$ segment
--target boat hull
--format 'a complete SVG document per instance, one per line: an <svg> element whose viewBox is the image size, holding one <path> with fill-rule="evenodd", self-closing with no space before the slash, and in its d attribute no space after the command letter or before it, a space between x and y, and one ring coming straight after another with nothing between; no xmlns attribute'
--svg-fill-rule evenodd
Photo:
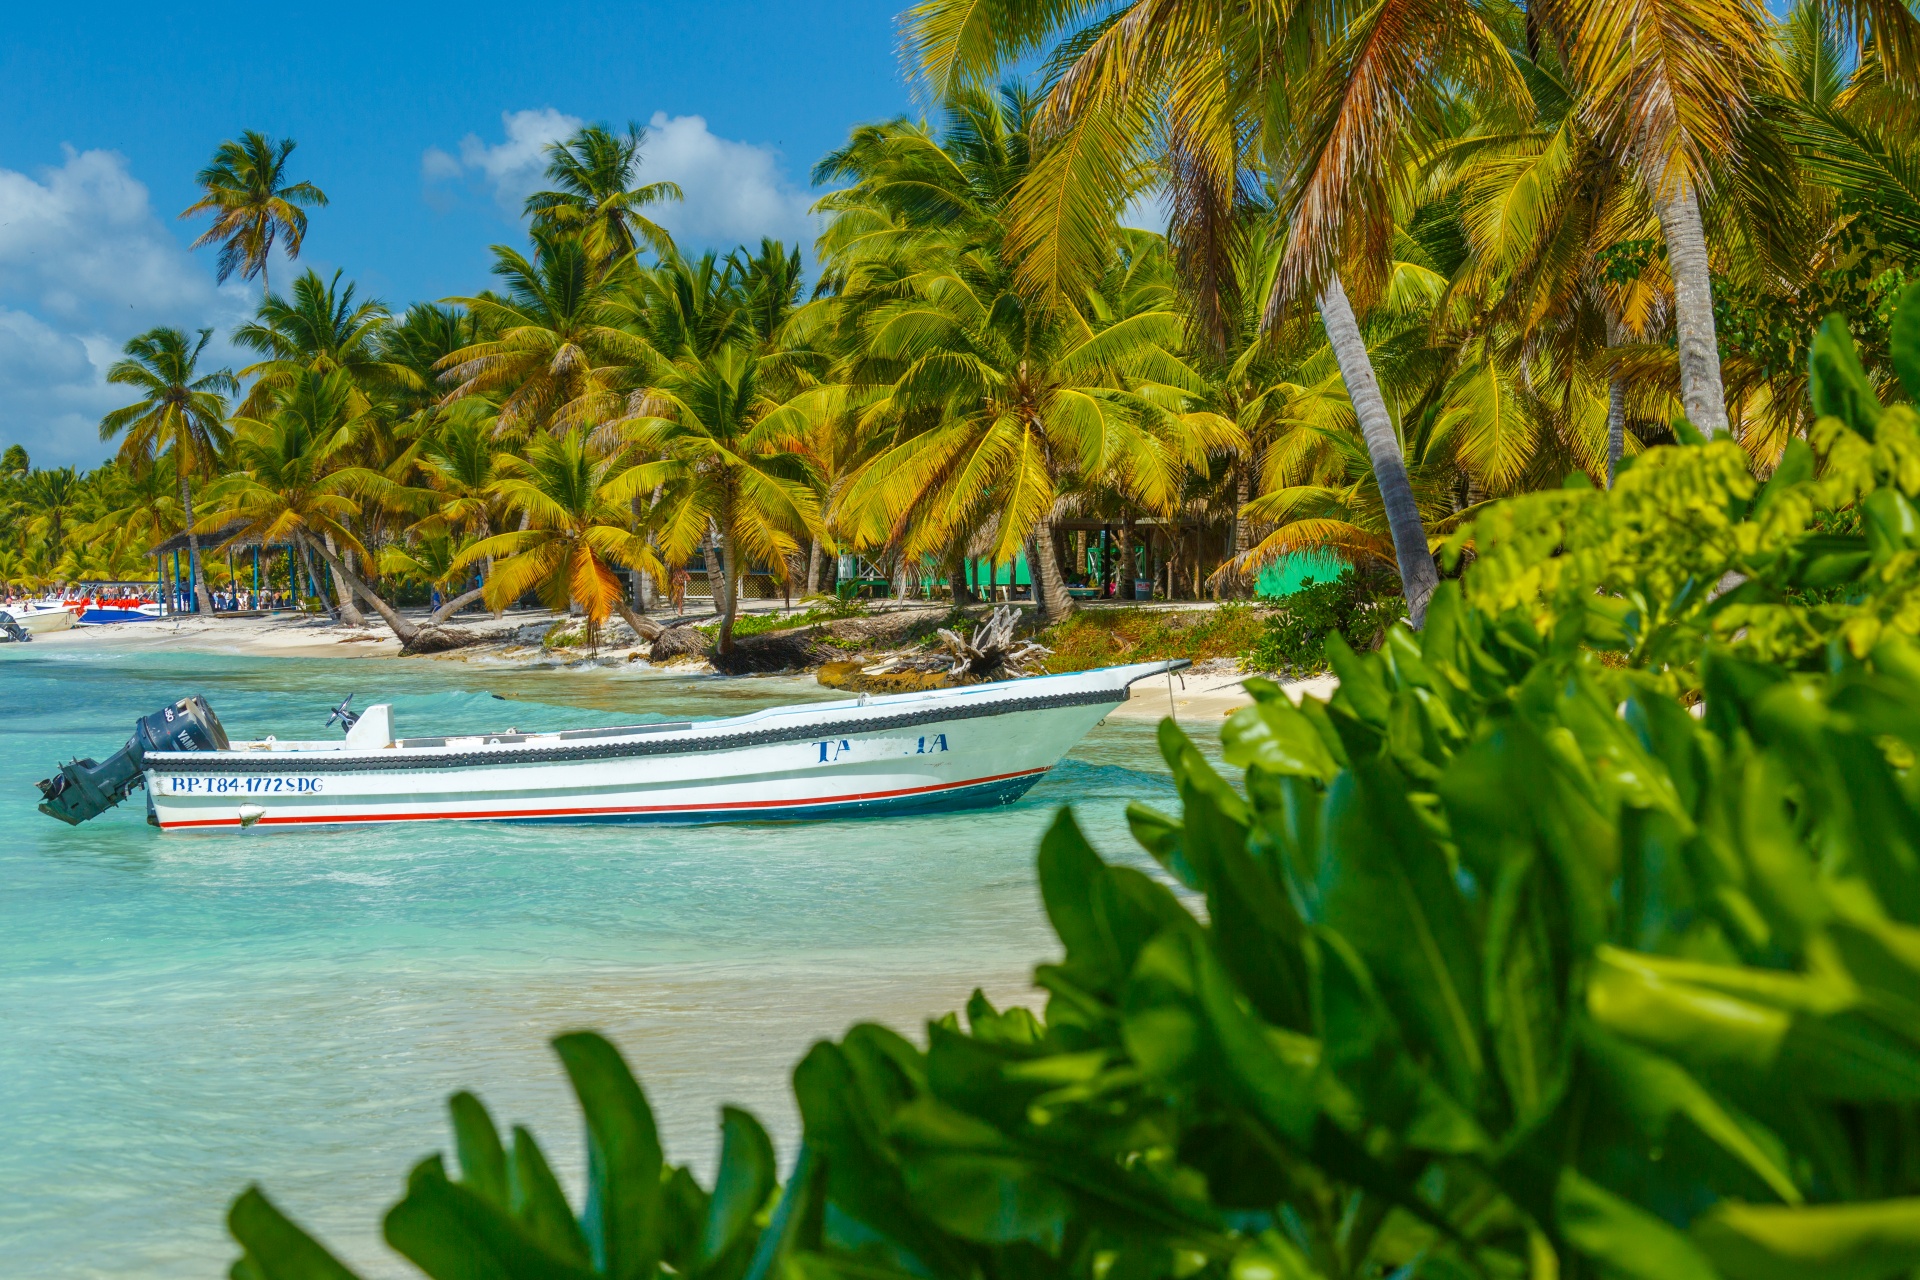
<svg viewBox="0 0 1920 1280"><path fill-rule="evenodd" d="M31 612L18 611L0 606L0 610L9 613L20 627L29 635L39 635L69 629L76 624L75 614L64 608L50 608L35 610Z"/></svg>
<svg viewBox="0 0 1920 1280"><path fill-rule="evenodd" d="M474 821L553 824L766 822L920 813L1008 804L1020 798L1126 695L1128 681L1049 677L994 686L790 708L717 722L561 734L410 740L375 751L242 750L148 755L146 777L153 822L168 831L405 822Z"/></svg>
<svg viewBox="0 0 1920 1280"><path fill-rule="evenodd" d="M77 625L90 626L133 622L160 621L164 616L156 605L144 609L113 606L92 606L80 613L77 619Z"/></svg>

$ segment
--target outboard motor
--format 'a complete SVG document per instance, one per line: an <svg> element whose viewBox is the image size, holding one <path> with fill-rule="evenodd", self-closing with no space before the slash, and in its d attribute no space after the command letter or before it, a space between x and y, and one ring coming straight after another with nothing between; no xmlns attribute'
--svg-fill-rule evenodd
<svg viewBox="0 0 1920 1280"><path fill-rule="evenodd" d="M10 641L23 643L31 641L31 636L10 613L0 609L0 635L4 635Z"/></svg>
<svg viewBox="0 0 1920 1280"><path fill-rule="evenodd" d="M204 698L195 695L137 721L132 737L123 748L103 763L90 758L67 763L54 778L37 783L43 795L40 811L75 826L122 802L136 786L142 785L145 755L151 751L178 752L227 750L230 744L225 731Z"/></svg>

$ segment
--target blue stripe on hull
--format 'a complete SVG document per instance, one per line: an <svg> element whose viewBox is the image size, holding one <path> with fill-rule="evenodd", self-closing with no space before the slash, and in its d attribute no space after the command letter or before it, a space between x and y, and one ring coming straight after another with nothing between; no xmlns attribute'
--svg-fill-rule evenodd
<svg viewBox="0 0 1920 1280"><path fill-rule="evenodd" d="M751 810L730 809L702 810L693 809L671 813L613 814L490 820L523 825L641 824L656 825L701 825L807 821L872 817L887 817L955 811L1013 804L1048 772L1042 771L1013 778L933 792L870 800L848 801Z"/></svg>
<svg viewBox="0 0 1920 1280"><path fill-rule="evenodd" d="M161 620L160 616L119 609L88 609L80 614L76 620L78 625L103 625L116 623Z"/></svg>

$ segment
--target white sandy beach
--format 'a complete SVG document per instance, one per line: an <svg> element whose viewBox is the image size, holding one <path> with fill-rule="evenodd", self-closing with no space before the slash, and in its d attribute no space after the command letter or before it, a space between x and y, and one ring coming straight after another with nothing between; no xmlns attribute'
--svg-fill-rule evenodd
<svg viewBox="0 0 1920 1280"><path fill-rule="evenodd" d="M385 626L352 627L290 612L267 617L184 617L153 622L79 628L38 636L32 642L51 650L110 646L117 650L185 650L253 657L395 657L401 646ZM1170 713L1180 720L1217 721L1252 702L1243 685L1247 674L1210 664L1206 668L1175 674L1170 681L1156 679L1136 684L1128 701L1111 714L1132 719L1157 719ZM488 661L542 665L553 664L556 655L533 644L513 645L516 633L550 624L552 616L540 611L513 611L497 622L487 617L460 623L491 643L438 655L436 660L461 661L484 655ZM1304 695L1326 700L1338 685L1335 677L1329 675L1280 682L1297 703ZM632 653L643 661L646 651L616 644L603 647L599 657L620 660Z"/></svg>

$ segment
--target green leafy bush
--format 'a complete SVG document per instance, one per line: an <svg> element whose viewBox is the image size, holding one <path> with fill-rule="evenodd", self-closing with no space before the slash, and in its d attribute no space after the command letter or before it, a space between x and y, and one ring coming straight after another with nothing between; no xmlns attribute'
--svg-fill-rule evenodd
<svg viewBox="0 0 1920 1280"><path fill-rule="evenodd" d="M1341 684L1330 702L1295 705L1263 679L1223 729L1224 777L1170 721L1159 732L1182 802L1178 816L1130 808L1133 834L1182 887L1100 858L1064 813L1041 843L1039 887L1064 955L1036 970L1045 1013L972 1002L927 1028L924 1047L874 1025L814 1047L793 1073L804 1138L785 1186L774 1192L772 1150L749 1117L726 1113L726 1147L712 1192L663 1162L644 1097L608 1044L585 1034L555 1042L588 1118L588 1202L576 1216L524 1130L506 1147L472 1098L453 1099L458 1176L431 1157L386 1220L387 1240L434 1278L696 1274L716 1280L1163 1280L1357 1280L1361 1277L1878 1280L1920 1269L1920 614L1920 417L1874 400L1837 325L1813 343L1814 445L1795 447L1763 486L1729 442L1651 449L1611 492L1563 491L1501 503L1468 532L1476 559L1435 594L1421 634L1394 625L1376 653L1325 641ZM244 1280L292 1280L348 1274L253 1189L231 1212ZM1890 341L1897 369L1920 373L1920 311L1908 297ZM1820 514L1858 509L1861 532Z"/></svg>
<svg viewBox="0 0 1920 1280"><path fill-rule="evenodd" d="M1389 624L1404 616L1404 603L1398 594L1382 596L1351 571L1327 583L1307 579L1300 590L1284 598L1266 618L1263 631L1247 653L1247 661L1255 670L1291 674L1325 671L1328 665L1326 646L1329 637L1337 635L1363 648Z"/></svg>

